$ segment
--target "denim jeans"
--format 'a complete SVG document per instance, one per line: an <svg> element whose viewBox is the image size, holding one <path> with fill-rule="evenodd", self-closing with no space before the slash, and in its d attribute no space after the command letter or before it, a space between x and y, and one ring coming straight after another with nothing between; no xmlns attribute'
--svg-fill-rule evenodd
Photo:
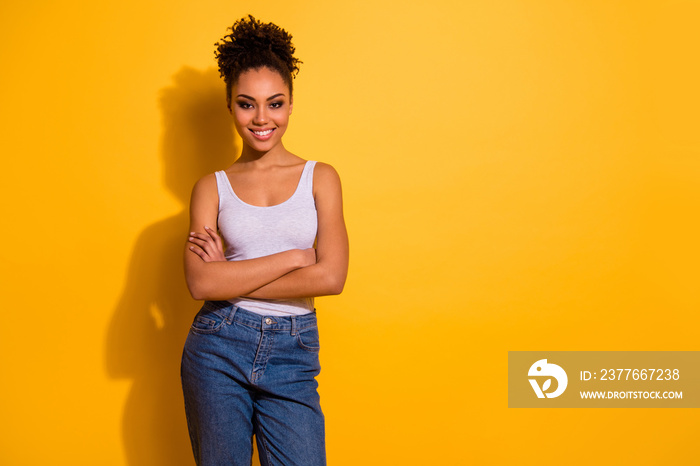
<svg viewBox="0 0 700 466"><path fill-rule="evenodd" d="M252 459L252 436L256 436L261 466L326 465L324 416L322 412L315 377L320 373L318 328L315 313L291 317L264 316L239 308L227 302L207 301L194 319L183 352L181 374L188 426L195 459L199 466L238 465L250 466Z"/></svg>

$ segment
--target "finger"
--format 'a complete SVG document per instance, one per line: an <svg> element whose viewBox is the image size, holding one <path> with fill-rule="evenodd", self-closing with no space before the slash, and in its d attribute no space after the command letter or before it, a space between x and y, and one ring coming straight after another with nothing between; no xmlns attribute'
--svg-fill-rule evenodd
<svg viewBox="0 0 700 466"><path fill-rule="evenodd" d="M217 232L213 229L207 226L203 227L209 235L214 241L217 246L218 246L222 245L221 238Z"/></svg>
<svg viewBox="0 0 700 466"><path fill-rule="evenodd" d="M198 239L198 238L191 237L187 240L192 244L196 245L196 251L205 262L209 262L215 260L217 252L220 251L214 245L207 241Z"/></svg>
<svg viewBox="0 0 700 466"><path fill-rule="evenodd" d="M210 243L214 245L216 244L214 239L213 239L211 235L207 234L196 233L192 232L191 234L190 232L190 238L193 238L202 242L205 242Z"/></svg>
<svg viewBox="0 0 700 466"><path fill-rule="evenodd" d="M189 249L191 251L200 257L203 261L207 262L208 256L201 248L194 246L190 246Z"/></svg>
<svg viewBox="0 0 700 466"><path fill-rule="evenodd" d="M201 239L196 237L190 236L188 239L189 242L194 244L198 246L203 249L205 249L208 245L209 244L207 239Z"/></svg>
<svg viewBox="0 0 700 466"><path fill-rule="evenodd" d="M202 240L206 240L210 238L210 235L197 232L190 232L190 237L194 237L199 239Z"/></svg>

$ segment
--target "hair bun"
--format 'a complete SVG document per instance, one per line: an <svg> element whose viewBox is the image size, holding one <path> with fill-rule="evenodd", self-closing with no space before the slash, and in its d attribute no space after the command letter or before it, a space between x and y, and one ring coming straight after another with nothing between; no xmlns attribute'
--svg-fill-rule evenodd
<svg viewBox="0 0 700 466"><path fill-rule="evenodd" d="M256 19L252 15L236 21L230 29L231 33L215 44L217 48L215 52L220 74L227 83L228 95L232 85L243 71L264 67L268 67L279 72L292 91L292 86L291 82L298 72L301 61L294 57L295 48L292 43L292 35L273 23L264 23Z"/></svg>

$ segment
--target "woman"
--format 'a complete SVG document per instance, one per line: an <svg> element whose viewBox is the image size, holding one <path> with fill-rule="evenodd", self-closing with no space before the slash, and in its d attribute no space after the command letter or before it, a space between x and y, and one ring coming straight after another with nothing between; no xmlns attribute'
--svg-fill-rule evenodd
<svg viewBox="0 0 700 466"><path fill-rule="evenodd" d="M193 298L207 300L192 324L183 353L182 378L186 412L195 457L198 465L250 465L253 433L257 440L261 465L325 465L324 423L315 378L320 370L318 358L319 345L313 297L341 293L348 268L348 241L343 217L341 187L337 173L330 165L307 161L286 150L282 141L293 108L292 81L299 68L289 33L271 23L261 23L251 16L235 22L231 33L216 45L219 70L226 83L227 103L242 141L242 154L229 168L198 180L192 192L190 234L185 254L186 280Z"/></svg>

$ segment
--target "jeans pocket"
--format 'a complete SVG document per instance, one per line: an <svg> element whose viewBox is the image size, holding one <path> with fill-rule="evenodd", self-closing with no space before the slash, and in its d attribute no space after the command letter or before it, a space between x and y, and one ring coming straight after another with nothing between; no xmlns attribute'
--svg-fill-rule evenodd
<svg viewBox="0 0 700 466"><path fill-rule="evenodd" d="M226 320L226 316L225 309L217 310L213 310L205 304L196 316L191 326L191 331L200 334L210 334L218 332L223 326Z"/></svg>
<svg viewBox="0 0 700 466"><path fill-rule="evenodd" d="M313 327L301 331L301 332L296 335L297 339L297 343L299 347L307 351L314 353L318 353L320 349L320 345L318 329L317 327Z"/></svg>

